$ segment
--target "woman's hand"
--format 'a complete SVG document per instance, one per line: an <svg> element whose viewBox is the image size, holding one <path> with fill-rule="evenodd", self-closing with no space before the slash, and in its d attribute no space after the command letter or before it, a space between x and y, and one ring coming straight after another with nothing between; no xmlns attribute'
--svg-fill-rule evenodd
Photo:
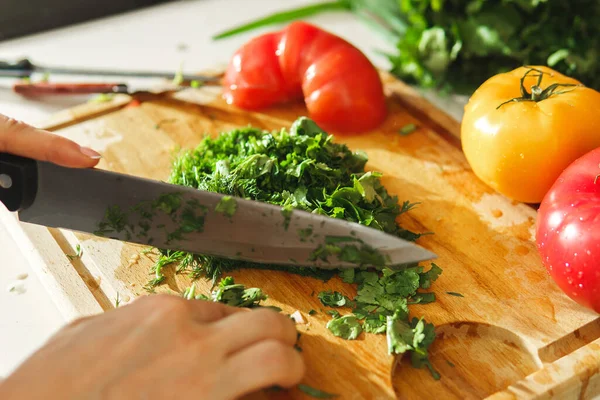
<svg viewBox="0 0 600 400"><path fill-rule="evenodd" d="M252 311L201 300L189 300L169 295L149 295L121 308L109 311L102 315L81 319L62 329L40 350L26 361L10 376L0 384L0 399L146 399L197 398L214 400L231 399L271 386L292 387L302 379L305 369L301 355L294 347L298 334L291 319L267 308Z"/></svg>
<svg viewBox="0 0 600 400"><path fill-rule="evenodd" d="M0 153L8 153L41 161L48 161L65 167L88 168L93 167L98 163L101 156L94 150L80 146L76 143L63 137L56 135L44 130L38 129L0 114Z"/></svg>

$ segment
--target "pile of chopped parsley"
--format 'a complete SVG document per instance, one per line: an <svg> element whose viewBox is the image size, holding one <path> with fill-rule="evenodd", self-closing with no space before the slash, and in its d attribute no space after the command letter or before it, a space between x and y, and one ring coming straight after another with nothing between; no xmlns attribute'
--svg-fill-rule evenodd
<svg viewBox="0 0 600 400"><path fill-rule="evenodd" d="M390 196L380 181L380 173L364 171L368 156L361 152L352 152L347 146L333 142L333 137L324 132L310 119L303 117L295 121L289 131L269 132L250 127L222 133L216 138L207 137L194 149L183 152L174 161L169 183L275 204L288 209L293 208L359 223L414 242L420 235L400 227L396 221L398 216L415 206L406 200L400 205L396 196ZM153 287L164 281L163 269L169 265L178 265L178 272L189 270L194 278L205 276L216 282L223 272L244 268L278 269L328 280L336 271L318 270L307 268L258 264L172 250L160 250L161 255L154 267L154 278L148 286Z"/></svg>
<svg viewBox="0 0 600 400"><path fill-rule="evenodd" d="M176 159L169 179L170 183L280 205L284 210L298 209L359 223L411 241L418 239L421 235L402 228L397 221L397 217L415 206L406 200L400 204L397 196L390 195L380 181L381 173L365 171L367 156L361 152L352 152L346 145L333 142L333 137L324 132L310 119L301 116L288 130L269 132L250 127L222 133L216 138L207 137L194 149L183 152ZM408 305L435 302L434 293L419 291L429 288L441 273L441 269L433 263L427 271L416 263L397 270L386 269L370 270L362 268L337 271L285 266L258 264L178 251L160 250L160 255L152 270L155 277L150 286L158 285L164 280L163 269L176 264L179 271L189 270L193 278L208 277L216 288L209 296L195 293L195 285L183 292L185 298L217 301L240 307L255 307L267 297L259 288L247 288L228 277L217 283L223 272L244 268L260 268L275 269L327 279L337 273L344 282L357 285L357 295L353 300L336 292L320 292L319 297L322 304L335 308L328 311L333 317L326 326L333 334L348 340L356 339L362 332L387 335L389 354L409 354L414 367L428 367L435 379L440 378L429 362L428 349L435 338L434 326L419 318L409 318ZM338 309L349 308L352 312L342 316Z"/></svg>

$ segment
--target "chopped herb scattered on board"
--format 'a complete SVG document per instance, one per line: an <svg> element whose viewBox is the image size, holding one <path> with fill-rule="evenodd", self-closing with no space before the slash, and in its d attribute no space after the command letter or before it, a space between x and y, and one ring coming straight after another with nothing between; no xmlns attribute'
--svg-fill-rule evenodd
<svg viewBox="0 0 600 400"><path fill-rule="evenodd" d="M280 205L286 229L294 208L359 223L411 241L418 239L421 235L402 228L397 222L398 216L408 211L415 205L407 201L399 202L397 197L390 195L380 181L381 173L365 171L367 157L363 153L350 151L347 146L333 142L333 137L322 131L311 119L298 118L289 130L269 132L249 127L224 133L215 138L206 137L196 149L184 152L175 159L169 182L176 184L229 195L217 207L217 211L227 215L235 213L235 196ZM213 280L215 288L209 296L196 293L194 285L186 290L184 298L217 301L240 307L256 307L268 297L258 288L246 288L228 276L216 284L222 273L241 268L277 269L320 278L326 280L338 273L343 282L357 285L357 293L354 299L333 291L323 291L317 295L323 305L336 308L325 312L332 316L326 325L333 335L349 340L357 339L363 333L387 335L389 354L409 354L414 367L428 367L435 379L440 378L428 360L428 349L435 338L435 328L422 318L409 317L408 305L435 301L435 293L425 292L443 271L434 263L428 270L416 264L393 270L383 267L385 259L351 235L344 237L330 237L312 256L325 260L331 253L349 262L379 266L374 271L362 267L338 271L260 264L162 249L153 270L154 277L149 288L164 281L163 269L171 265L177 266L179 272L188 270L194 278L206 277ZM114 209L114 224L121 228L127 227L127 219ZM298 231L300 239L308 239L311 233L306 230ZM352 311L343 315L337 310L343 307Z"/></svg>
<svg viewBox="0 0 600 400"><path fill-rule="evenodd" d="M406 200L399 204L398 197L390 195L380 181L381 173L365 171L367 156L361 152L352 152L346 145L333 142L333 137L322 130L310 119L302 117L295 121L289 130L270 132L250 127L222 133L216 138L207 137L194 149L183 152L174 161L169 181L171 183L243 198L267 202L282 207L282 214L288 223L294 208L359 223L410 240L416 240L421 235L402 228L396 221L398 216L410 210L415 205ZM188 269L194 277L208 276L216 283L222 272L243 268L277 269L327 279L334 275L335 271L308 268L258 264L204 255L162 250L154 269L156 277L152 284L162 283L162 269L171 264L186 265L181 269ZM332 252L341 252L350 261L370 260L374 264L380 262L381 255L358 243L343 243L341 239L331 238L329 245L315 252L314 257L326 258Z"/></svg>

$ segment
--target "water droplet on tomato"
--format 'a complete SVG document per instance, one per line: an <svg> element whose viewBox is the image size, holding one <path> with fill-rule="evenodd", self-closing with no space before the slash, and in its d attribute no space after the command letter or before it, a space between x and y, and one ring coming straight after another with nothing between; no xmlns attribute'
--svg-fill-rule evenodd
<svg viewBox="0 0 600 400"><path fill-rule="evenodd" d="M591 251L590 250L586 250L586 254L589 255L591 255Z"/></svg>
<svg viewBox="0 0 600 400"><path fill-rule="evenodd" d="M583 271L578 271L577 276L580 280L583 276Z"/></svg>
<svg viewBox="0 0 600 400"><path fill-rule="evenodd" d="M584 285L581 283L577 285L579 289L583 289Z"/></svg>
<svg viewBox="0 0 600 400"><path fill-rule="evenodd" d="M567 281L569 285L573 285L573 280L569 275L567 278Z"/></svg>
<svg viewBox="0 0 600 400"><path fill-rule="evenodd" d="M519 154L519 155L521 159L524 159L525 157L526 156L522 153Z"/></svg>

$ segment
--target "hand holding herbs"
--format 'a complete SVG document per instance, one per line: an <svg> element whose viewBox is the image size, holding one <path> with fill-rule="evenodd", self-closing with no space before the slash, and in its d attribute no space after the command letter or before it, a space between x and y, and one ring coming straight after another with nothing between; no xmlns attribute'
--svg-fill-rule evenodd
<svg viewBox="0 0 600 400"><path fill-rule="evenodd" d="M180 398L199 398L215 400L232 400L258 390L275 386L287 388L297 385L302 379L305 369L301 354L295 348L297 333L292 320L267 308L250 311L225 305L219 302L193 301L168 295L156 295L141 298L133 303L105 313L73 322L60 331L40 350L23 363L15 372L0 383L0 398L13 399L39 398L50 399L85 398L140 398L151 399Z"/></svg>

